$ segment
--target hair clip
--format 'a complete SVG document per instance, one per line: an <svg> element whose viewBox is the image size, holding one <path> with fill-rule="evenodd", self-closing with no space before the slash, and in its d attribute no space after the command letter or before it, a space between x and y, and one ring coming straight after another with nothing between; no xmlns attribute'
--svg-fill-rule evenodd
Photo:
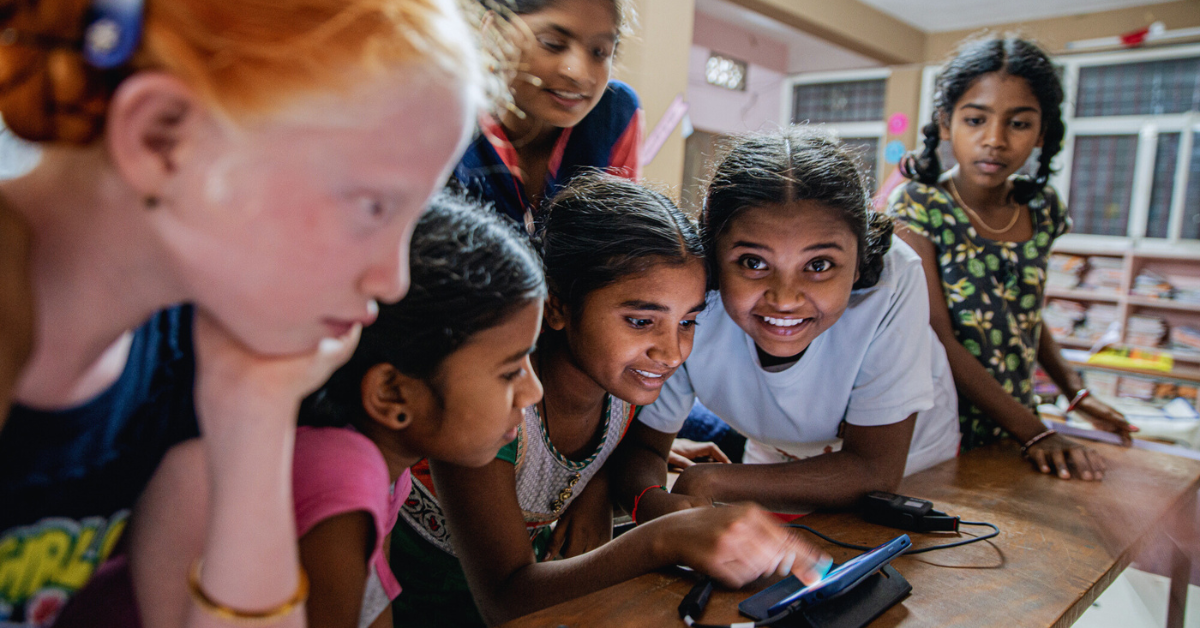
<svg viewBox="0 0 1200 628"><path fill-rule="evenodd" d="M83 41L83 56L90 65L100 69L111 69L126 63L132 56L140 41L142 31L144 4L144 0L93 0L86 15Z"/></svg>

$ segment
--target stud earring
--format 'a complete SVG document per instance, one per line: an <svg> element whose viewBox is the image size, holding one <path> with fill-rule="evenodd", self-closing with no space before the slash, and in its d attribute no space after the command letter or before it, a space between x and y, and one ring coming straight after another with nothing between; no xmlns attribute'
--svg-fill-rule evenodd
<svg viewBox="0 0 1200 628"><path fill-rule="evenodd" d="M152 195L147 195L143 200L144 207L148 210L156 209L159 205L160 201L159 197Z"/></svg>

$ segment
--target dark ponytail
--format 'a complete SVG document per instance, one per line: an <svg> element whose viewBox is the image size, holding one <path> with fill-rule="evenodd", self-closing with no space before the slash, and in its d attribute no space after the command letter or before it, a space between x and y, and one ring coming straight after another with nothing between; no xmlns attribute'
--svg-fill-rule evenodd
<svg viewBox="0 0 1200 628"><path fill-rule="evenodd" d="M983 75L998 72L1025 79L1041 107L1043 142L1038 167L1033 177L1021 176L1015 179L1011 197L1016 202L1024 205L1041 193L1052 173L1051 162L1060 150L1065 131L1061 110L1064 94L1059 76L1047 53L1031 42L1016 37L992 38L967 41L938 76L935 85L933 120L923 127L924 149L907 154L901 163L901 172L908 178L930 185L936 184L943 171L937 153L941 125L948 125L955 106L964 93Z"/></svg>
<svg viewBox="0 0 1200 628"><path fill-rule="evenodd" d="M702 232L708 259L711 287L716 288L717 273L716 242L741 210L756 207L785 204L804 200L818 202L839 212L858 241L858 279L853 286L854 290L874 286L882 273L885 255L890 248L893 225L888 217L873 210L865 180L852 153L840 141L796 125L778 133L745 136L738 139L718 163L707 191L702 217Z"/></svg>
<svg viewBox="0 0 1200 628"><path fill-rule="evenodd" d="M565 303L573 312L579 312L587 294L662 263L682 265L692 260L704 261L704 252L696 226L665 196L629 180L600 172L591 172L574 177L551 201L544 215L537 235L550 292Z"/></svg>

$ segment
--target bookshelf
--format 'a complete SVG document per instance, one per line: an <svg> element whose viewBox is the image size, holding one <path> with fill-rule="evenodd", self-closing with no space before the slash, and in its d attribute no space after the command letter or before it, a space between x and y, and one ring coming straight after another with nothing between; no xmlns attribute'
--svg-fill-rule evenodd
<svg viewBox="0 0 1200 628"><path fill-rule="evenodd" d="M1097 386L1110 394L1158 400L1160 394L1184 396L1196 403L1200 379L1200 349L1172 344L1172 330L1188 328L1200 331L1200 250L1171 248L1151 244L1131 245L1127 241L1123 247L1084 245L1058 242L1052 251L1055 256L1067 255L1072 258L1053 258L1046 291L1046 323L1059 343L1071 356L1073 364L1081 370L1089 387ZM1153 350L1170 354L1175 361L1172 371L1166 372L1098 366L1079 359L1079 350L1090 350L1106 333L1113 345ZM1183 288L1174 290L1154 282L1151 278L1161 278L1172 286L1178 283ZM1077 269L1079 282L1068 280ZM1071 321L1081 313L1083 322Z"/></svg>

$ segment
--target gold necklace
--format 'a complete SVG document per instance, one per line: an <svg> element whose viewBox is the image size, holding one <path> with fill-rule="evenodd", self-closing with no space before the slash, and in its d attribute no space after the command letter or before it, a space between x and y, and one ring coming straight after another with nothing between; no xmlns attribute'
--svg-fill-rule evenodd
<svg viewBox="0 0 1200 628"><path fill-rule="evenodd" d="M981 227L987 231L996 234L1002 234L1008 232L1014 227L1018 220L1020 215L1020 205L1015 208L1011 221L1002 229L996 229L991 227L983 220L981 216L977 213L961 199L958 193L952 177L946 180L948 189L954 201L976 219Z"/></svg>

